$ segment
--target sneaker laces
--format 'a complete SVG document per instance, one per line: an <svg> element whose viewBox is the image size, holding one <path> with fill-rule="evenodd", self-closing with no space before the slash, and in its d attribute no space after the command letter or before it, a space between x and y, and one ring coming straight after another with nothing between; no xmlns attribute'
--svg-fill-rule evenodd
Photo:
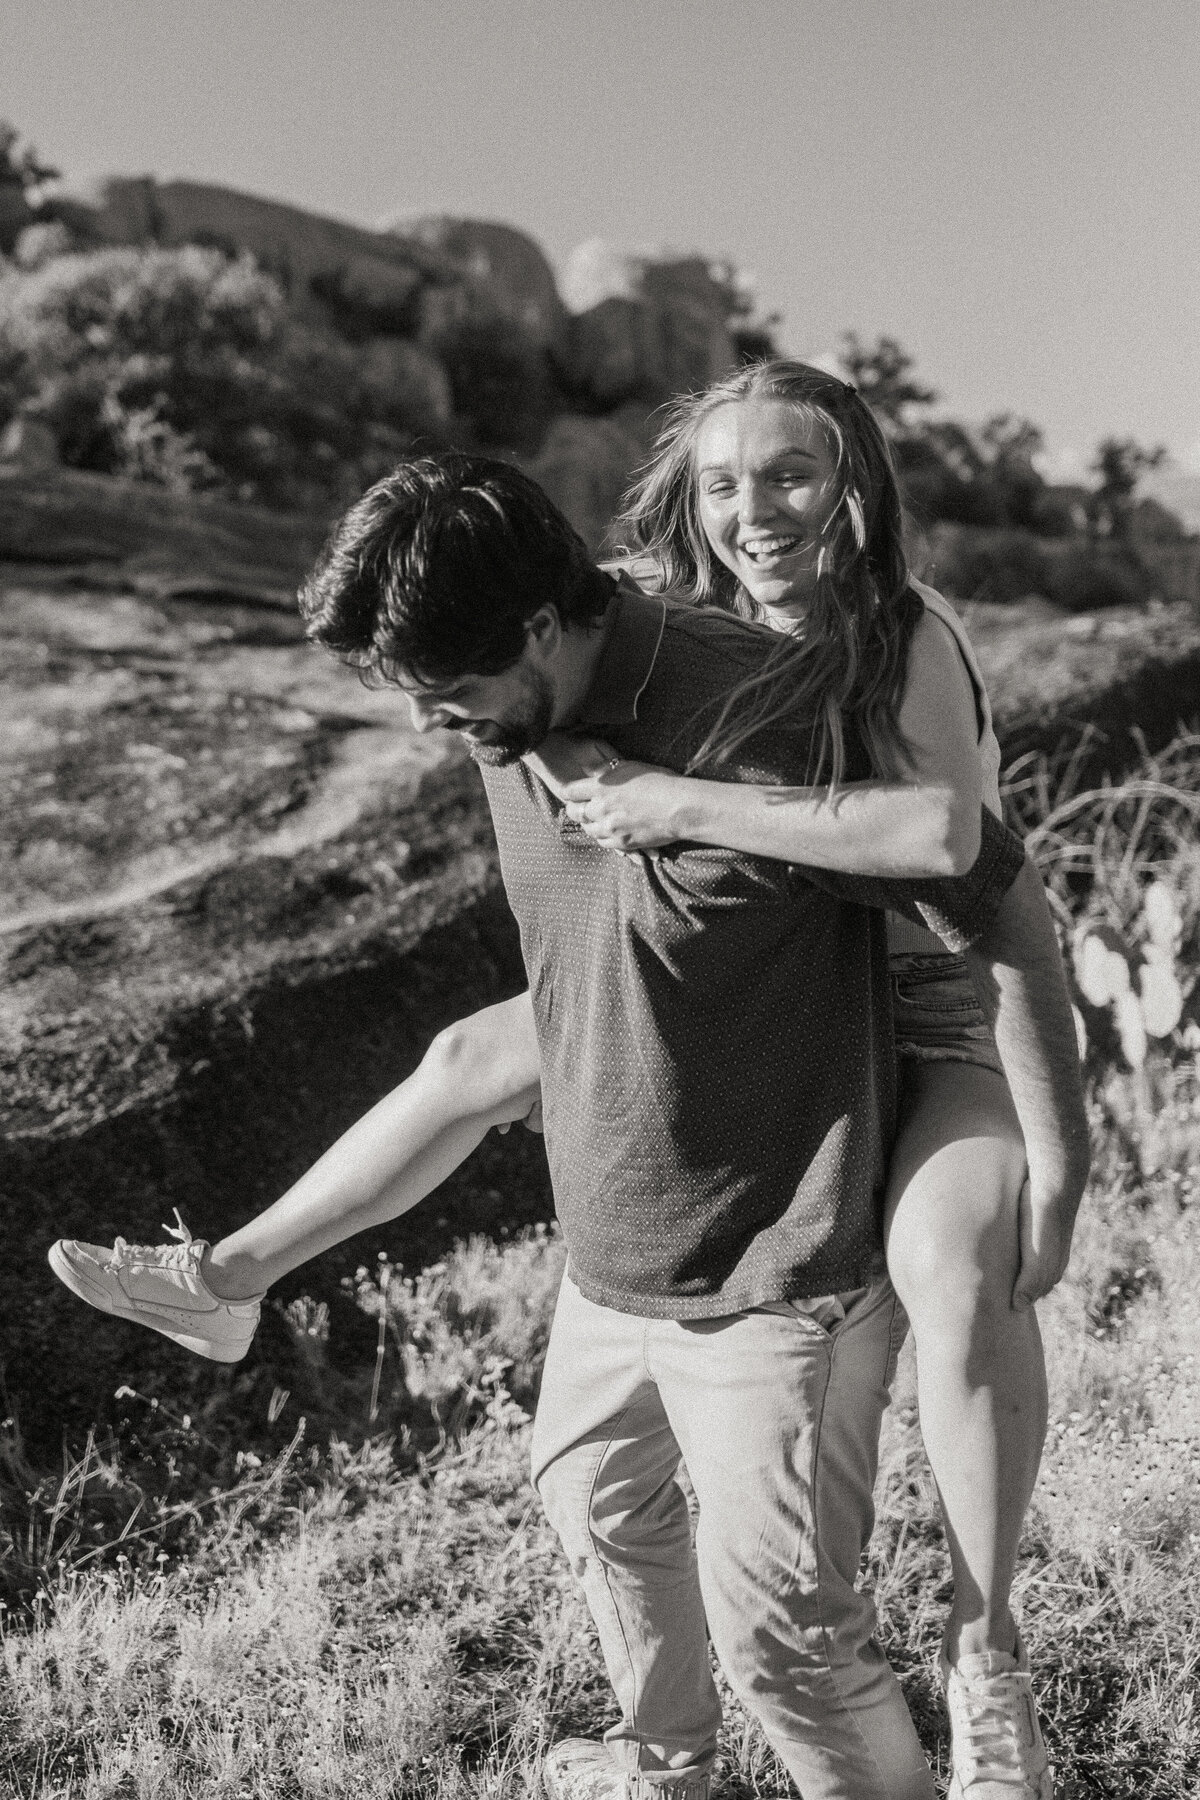
<svg viewBox="0 0 1200 1800"><path fill-rule="evenodd" d="M151 1258L161 1267L184 1269L196 1262L196 1251L193 1238L176 1206L174 1211L177 1227L163 1225L162 1229L168 1236L180 1240L176 1245L146 1245L130 1244L119 1235L114 1242L112 1261L113 1267L124 1267L135 1261Z"/></svg>
<svg viewBox="0 0 1200 1800"><path fill-rule="evenodd" d="M983 1779L1024 1781L1026 1773L1025 1744L1018 1723L1012 1695L993 1695L974 1693L964 1683L956 1698L962 1709L962 1734L956 1738L955 1748L959 1756L965 1751L970 1767L966 1770L959 1769L960 1780L973 1781Z"/></svg>

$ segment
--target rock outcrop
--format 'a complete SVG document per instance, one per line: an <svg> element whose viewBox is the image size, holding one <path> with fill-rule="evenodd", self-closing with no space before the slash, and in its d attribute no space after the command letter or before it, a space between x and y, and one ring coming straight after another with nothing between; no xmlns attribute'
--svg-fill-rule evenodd
<svg viewBox="0 0 1200 1800"><path fill-rule="evenodd" d="M593 550L602 554L612 549L610 526L642 450L637 437L617 419L562 415L554 420L537 456L524 462L525 467L569 518Z"/></svg>
<svg viewBox="0 0 1200 1800"><path fill-rule="evenodd" d="M404 315L404 307L426 283L455 283L459 277L458 266L423 243L388 232L375 232L280 202L212 184L184 181L159 182L150 177L109 179L90 201L80 200L74 216L77 228L85 223L99 241L132 245L154 243L169 246L198 243L250 254L280 281L293 304L304 310L315 296L336 307L339 296L345 304Z"/></svg>
<svg viewBox="0 0 1200 1800"><path fill-rule="evenodd" d="M54 1236L153 1238L176 1204L198 1232L218 1234L274 1198L369 1102L406 1075L440 1026L517 988L522 976L479 781L456 742L414 734L398 696L365 688L352 673L306 644L291 595L313 531L304 521L278 520L273 538L252 518L189 577L179 556L223 515L159 494L160 552L126 510L129 488L110 482L105 519L101 478L67 477L56 497L39 489L38 524L0 566L0 1186L15 1231L0 1286L0 1364L31 1455L53 1458L62 1435L103 1417L119 1383L145 1384L168 1355L185 1385L198 1369L150 1335L103 1322L57 1287L43 1260ZM417 1264L463 1233L549 1215L541 1144L523 1133L484 1148L441 1196L387 1237L393 1252ZM338 1338L345 1349L360 1322L338 1287L363 1254L354 1244L292 1285L344 1310Z"/></svg>
<svg viewBox="0 0 1200 1800"><path fill-rule="evenodd" d="M636 399L655 406L672 395L700 388L730 371L737 362L729 326L735 302L729 283L715 277L708 263L699 257L669 258L623 251L600 240L591 240L574 251L562 271L562 290L571 318L565 370L569 385L603 409Z"/></svg>
<svg viewBox="0 0 1200 1800"><path fill-rule="evenodd" d="M506 225L438 215L387 227L404 242L417 241L449 260L459 272L462 291L463 317L503 317L518 325L530 341L549 351L562 346L567 327L567 314L551 268L539 246L528 235Z"/></svg>
<svg viewBox="0 0 1200 1800"><path fill-rule="evenodd" d="M736 366L731 324L742 303L730 273L700 257L631 251L594 239L570 255L559 280L532 238L504 224L442 216L396 221L378 232L214 184L139 177L108 180L94 192L56 200L53 232L67 232L75 244L206 245L249 255L279 282L296 316L331 326L361 350L368 387L402 427L445 441L533 456L549 471L553 491L581 496L577 522L594 548L637 454L614 476L621 435L644 452L652 413L673 394L700 388ZM591 428L597 416L613 420L613 430Z"/></svg>

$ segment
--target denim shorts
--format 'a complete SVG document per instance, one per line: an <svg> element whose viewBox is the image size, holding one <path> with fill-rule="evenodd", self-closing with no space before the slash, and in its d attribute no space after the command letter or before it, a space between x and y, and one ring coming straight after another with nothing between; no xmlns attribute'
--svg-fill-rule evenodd
<svg viewBox="0 0 1200 1800"><path fill-rule="evenodd" d="M1004 1074L994 1039L982 1011L963 956L948 953L900 953L889 958L897 1059L901 1062L960 1061Z"/></svg>

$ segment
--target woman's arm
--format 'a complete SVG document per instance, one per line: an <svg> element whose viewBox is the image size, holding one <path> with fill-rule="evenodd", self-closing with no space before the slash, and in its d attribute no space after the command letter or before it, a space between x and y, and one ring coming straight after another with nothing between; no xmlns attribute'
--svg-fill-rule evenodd
<svg viewBox="0 0 1200 1800"><path fill-rule="evenodd" d="M978 856L981 773L974 695L958 652L946 628L928 613L914 632L899 724L912 756L911 774L904 780L847 783L832 800L824 788L758 786L688 777L627 760L613 764L609 746L555 734L526 760L566 804L569 815L602 846L623 851L649 849L682 839L842 872L906 878L937 877L965 873Z"/></svg>

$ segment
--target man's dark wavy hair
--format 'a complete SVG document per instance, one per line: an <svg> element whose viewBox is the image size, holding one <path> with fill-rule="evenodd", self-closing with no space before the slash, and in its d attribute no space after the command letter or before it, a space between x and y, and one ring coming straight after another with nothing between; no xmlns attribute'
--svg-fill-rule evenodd
<svg viewBox="0 0 1200 1800"><path fill-rule="evenodd" d="M503 671L523 654L526 621L546 602L554 603L564 624L592 625L602 616L613 593L612 580L598 569L583 540L539 486L513 465L458 452L408 458L372 487L337 523L298 599L309 637L360 669L365 679L386 682L404 678L431 684Z"/></svg>

